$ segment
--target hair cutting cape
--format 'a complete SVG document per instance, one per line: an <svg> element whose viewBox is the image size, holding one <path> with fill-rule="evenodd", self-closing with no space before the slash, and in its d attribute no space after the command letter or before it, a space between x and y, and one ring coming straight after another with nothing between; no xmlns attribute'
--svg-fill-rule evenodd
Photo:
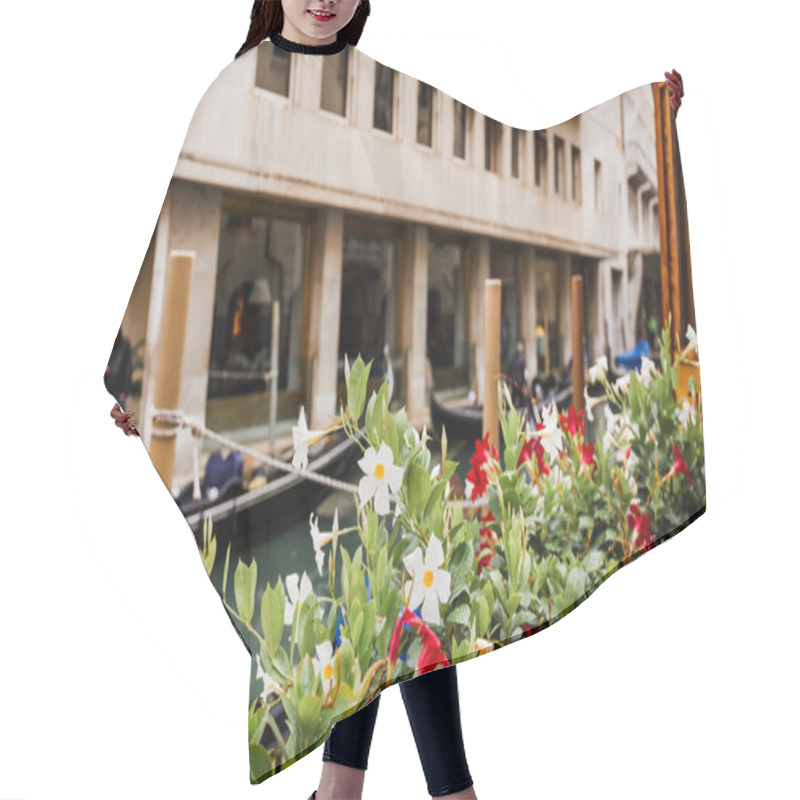
<svg viewBox="0 0 800 800"><path fill-rule="evenodd" d="M388 686L519 641L555 623L587 599L614 571L678 533L705 511L706 497L700 382L686 209L675 123L665 82L642 85L545 130L514 129L416 79L378 63L352 46L328 55L291 52L267 39L223 69L197 105L104 375L105 386L139 421L141 440L194 536L208 577L252 662L247 720L251 784L262 782L323 744L335 722L363 707Z"/></svg>

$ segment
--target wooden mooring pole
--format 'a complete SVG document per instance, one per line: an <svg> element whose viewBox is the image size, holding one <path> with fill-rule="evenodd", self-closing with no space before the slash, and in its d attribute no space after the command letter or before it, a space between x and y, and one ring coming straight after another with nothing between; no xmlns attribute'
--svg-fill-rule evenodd
<svg viewBox="0 0 800 800"><path fill-rule="evenodd" d="M162 317L154 397L154 405L156 409L178 410L180 406L180 394L193 270L195 258L195 252L174 251L170 253ZM149 453L156 469L171 493L176 449L176 435L159 435L160 431L168 432L175 429L170 425L154 421Z"/></svg>

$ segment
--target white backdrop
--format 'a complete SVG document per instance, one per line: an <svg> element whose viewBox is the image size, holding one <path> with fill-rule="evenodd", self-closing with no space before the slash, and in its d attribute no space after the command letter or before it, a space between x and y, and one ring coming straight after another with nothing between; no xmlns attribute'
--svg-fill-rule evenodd
<svg viewBox="0 0 800 800"><path fill-rule="evenodd" d="M790 384L796 342L797 89L786 4L593 2L376 0L358 49L511 125L544 128L678 68L687 89L678 122L688 206L705 420L708 512L685 532L617 573L573 613L548 631L458 667L464 735L478 798L780 798L797 796L797 633L798 560L796 410ZM259 786L250 786L246 726L250 662L201 566L194 541L140 442L116 430L101 377L194 109L208 86L233 58L248 29L250 0L113 3L43 1L2 7L4 271L0 322L4 355L2 525L0 565L0 798L306 798L318 783L323 747ZM426 798L425 782L398 687L383 692L363 798Z"/></svg>

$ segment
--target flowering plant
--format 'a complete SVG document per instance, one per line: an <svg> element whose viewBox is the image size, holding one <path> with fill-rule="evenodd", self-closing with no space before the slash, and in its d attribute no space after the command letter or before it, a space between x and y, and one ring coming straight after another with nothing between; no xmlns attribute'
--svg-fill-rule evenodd
<svg viewBox="0 0 800 800"><path fill-rule="evenodd" d="M531 635L569 613L617 569L681 530L705 509L705 478L701 408L695 385L690 381L690 399L679 402L675 394L678 360L697 345L690 327L689 344L674 361L670 357L668 324L662 333L660 366L645 358L640 369L610 383L605 357L589 369L589 380L603 387L602 397L585 397L585 408L559 413L553 403L531 428L514 408L506 389L501 392L501 452L487 437L475 443L463 498L452 479L459 464L449 458L445 431L434 467L429 435L410 426L403 410L390 413L387 384L366 399L369 366L360 359L345 365L347 399L329 430L341 429L361 448L360 481L353 496L356 524L340 529L338 507L330 531L320 532L318 516L311 514L309 543L326 590L314 592L309 576L288 575L255 597L257 564L239 561L234 577L234 605L222 598L230 615L256 639L249 722L252 774L275 774L324 741L334 722L364 706L384 688L406 678L466 660ZM298 464L305 466L308 439L322 432L308 432L302 412L294 437ZM605 422L603 435L590 442L586 422ZM209 575L214 558L209 534L204 559ZM344 537L359 537L352 556L342 544ZM285 711L285 730L275 720L279 705Z"/></svg>

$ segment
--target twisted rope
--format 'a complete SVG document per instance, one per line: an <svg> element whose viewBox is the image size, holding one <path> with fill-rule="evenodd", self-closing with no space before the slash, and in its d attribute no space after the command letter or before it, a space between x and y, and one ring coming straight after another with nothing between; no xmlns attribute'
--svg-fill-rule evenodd
<svg viewBox="0 0 800 800"><path fill-rule="evenodd" d="M240 443L213 431L198 421L190 419L181 410L167 409L153 409L150 413L150 419L158 424L174 426L168 429L152 427L152 435L164 438L175 438L179 429L188 428L195 439L194 448L195 492L199 497L199 443L202 438L206 437L252 458L258 463L273 467L288 474L294 474L304 479L335 489L358 495L358 485L349 483L311 471L297 469L292 464L251 449ZM488 501L484 499L474 501L464 499L461 506L466 509L488 506Z"/></svg>

